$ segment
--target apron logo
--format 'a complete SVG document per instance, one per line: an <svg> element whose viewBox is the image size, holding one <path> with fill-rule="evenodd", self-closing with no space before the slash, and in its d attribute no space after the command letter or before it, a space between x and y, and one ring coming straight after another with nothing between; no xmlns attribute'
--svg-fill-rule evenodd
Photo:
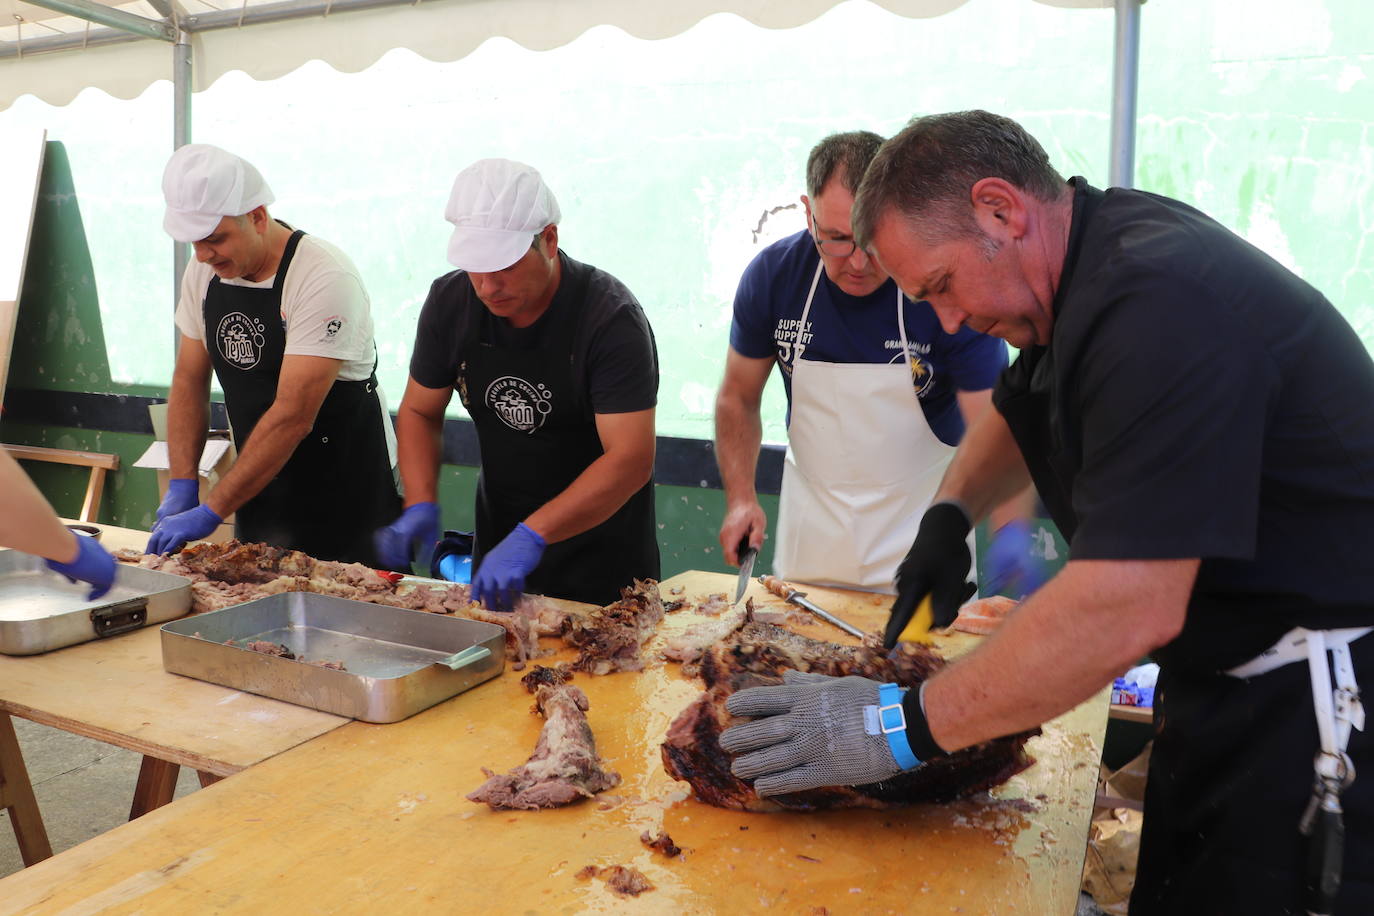
<svg viewBox="0 0 1374 916"><path fill-rule="evenodd" d="M551 411L551 392L542 384L536 386L522 379L510 376L503 376L490 383L485 392L485 403L508 427L521 432L531 433L541 427Z"/></svg>
<svg viewBox="0 0 1374 916"><path fill-rule="evenodd" d="M260 320L250 318L242 312L231 312L221 319L216 330L216 337L222 358L229 364L241 369L246 370L254 368L260 360L265 339L263 332L265 327Z"/></svg>
<svg viewBox="0 0 1374 916"><path fill-rule="evenodd" d="M333 316L327 322L325 328L325 339L334 339L342 327L342 319L337 316Z"/></svg>
<svg viewBox="0 0 1374 916"><path fill-rule="evenodd" d="M933 385L935 373L932 364L915 353L910 353L908 359L908 366L912 376L913 386L918 397L924 397ZM893 356L889 363L898 364L901 359L900 354ZM895 344L900 348L900 342L890 342Z"/></svg>

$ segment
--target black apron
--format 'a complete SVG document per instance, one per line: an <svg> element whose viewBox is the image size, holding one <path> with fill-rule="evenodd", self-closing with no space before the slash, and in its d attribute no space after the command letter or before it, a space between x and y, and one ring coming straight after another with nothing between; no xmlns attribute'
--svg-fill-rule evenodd
<svg viewBox="0 0 1374 916"><path fill-rule="evenodd" d="M463 346L464 358L455 384L474 423L479 439L481 462L476 501L473 565L475 577L486 553L532 513L566 489L603 452L589 400L573 371L574 344L585 288L571 288L541 317L540 344L537 349L514 349L481 341L480 320L470 321ZM651 480L604 522L587 531L547 547L539 565L526 579L524 591L601 605L613 603L634 578L659 578L660 569L654 520L653 485ZM562 282L585 285L585 280L572 278L565 265Z"/></svg>
<svg viewBox="0 0 1374 916"><path fill-rule="evenodd" d="M1178 639L1156 654L1162 668L1155 696L1155 736L1145 794L1143 828L1137 874L1130 905L1131 916L1300 914L1307 844L1297 825L1312 792L1312 760L1319 747L1307 664L1299 662L1247 681L1221 674L1219 668L1240 663L1272 643L1292 623L1270 624L1261 613L1222 616L1218 598L1193 592L1188 615L1225 619L1224 632L1207 631L1204 639ZM1071 397L1060 389L1052 347L1027 348L1004 373L993 399L1018 445L1042 501L1071 548L1078 521L1072 503L1073 483L1082 466ZM1374 779L1365 776L1345 792L1346 858L1338 914L1374 914ZM1076 194L1073 230L1055 308L1058 322L1063 294L1071 285L1080 238L1102 197L1100 192ZM1360 682L1374 679L1374 638L1351 643ZM1348 751L1357 764L1374 754L1374 744L1366 733L1354 732ZM1216 665L1220 639L1241 655Z"/></svg>
<svg viewBox="0 0 1374 916"><path fill-rule="evenodd" d="M401 508L391 469L374 375L365 381L335 381L319 410L314 425L273 480L236 511L236 537L246 542L258 542L301 550L316 558L376 565L372 531L394 520ZM270 289L221 284L218 277L211 278L203 305L207 351L224 394L236 448L243 449L257 423L275 400L286 338L281 302L284 280L303 232L296 230L289 239Z"/></svg>

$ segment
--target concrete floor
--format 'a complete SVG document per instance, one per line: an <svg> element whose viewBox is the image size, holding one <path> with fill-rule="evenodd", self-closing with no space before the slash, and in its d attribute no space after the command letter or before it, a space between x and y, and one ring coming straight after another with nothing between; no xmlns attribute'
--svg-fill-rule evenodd
<svg viewBox="0 0 1374 916"><path fill-rule="evenodd" d="M142 759L142 755L13 716L12 719L54 854L127 822ZM0 877L19 871L23 866L8 813L0 810ZM201 787L194 769L181 768L175 798L180 798Z"/></svg>

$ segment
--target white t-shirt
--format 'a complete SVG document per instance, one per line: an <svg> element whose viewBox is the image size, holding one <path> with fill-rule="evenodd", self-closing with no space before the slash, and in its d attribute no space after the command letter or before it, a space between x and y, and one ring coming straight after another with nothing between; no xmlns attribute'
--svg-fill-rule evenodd
<svg viewBox="0 0 1374 916"><path fill-rule="evenodd" d="M333 244L309 234L302 237L287 271L282 292L282 316L286 331L285 354L327 357L342 360L338 378L347 382L367 379L372 373L375 360L374 330L370 312L370 301L358 271L349 258ZM183 335L205 342L203 303L214 271L209 265L192 260L185 271L174 321ZM254 283L240 278L219 281L228 285L271 289L275 276Z"/></svg>

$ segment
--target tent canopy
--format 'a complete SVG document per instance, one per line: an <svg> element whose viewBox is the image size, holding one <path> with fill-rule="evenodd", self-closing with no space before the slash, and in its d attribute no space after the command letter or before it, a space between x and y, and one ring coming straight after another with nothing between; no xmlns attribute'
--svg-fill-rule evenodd
<svg viewBox="0 0 1374 916"><path fill-rule="evenodd" d="M258 0L45 0L41 6L16 0L0 1L0 110L29 93L54 106L65 104L84 88L95 87L121 99L137 96L156 80L173 78L171 44L180 35L190 43L193 88L205 88L229 70L240 70L259 80L275 79L316 58L345 73L363 70L388 51L402 46L436 62L461 59L492 36L504 36L536 51L562 46L595 25L609 24L639 38L654 39L676 35L713 13L732 13L766 28L789 28L813 20L839 0L678 0L672 3L646 3L641 0ZM938 16L959 7L966 0L871 0L894 14L915 18ZM1114 0L1035 0L1053 7L1111 8ZM99 23L121 21L137 32Z"/></svg>

